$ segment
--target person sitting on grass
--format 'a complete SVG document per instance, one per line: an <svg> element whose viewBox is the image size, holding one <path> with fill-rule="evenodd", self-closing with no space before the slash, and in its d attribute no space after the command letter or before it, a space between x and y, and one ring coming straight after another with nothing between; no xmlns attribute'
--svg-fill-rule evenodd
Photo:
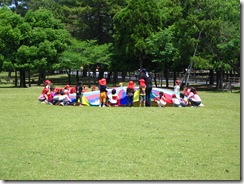
<svg viewBox="0 0 244 184"><path fill-rule="evenodd" d="M188 103L187 99L186 99L184 94L182 93L180 93L180 100L179 98L181 106L183 107L187 107L188 105Z"/></svg>
<svg viewBox="0 0 244 184"><path fill-rule="evenodd" d="M198 93L194 87L192 87L191 90L190 94L187 96L187 99L190 103L192 107L198 107L201 103L202 101L199 95L198 94Z"/></svg>
<svg viewBox="0 0 244 184"><path fill-rule="evenodd" d="M73 86L70 90L70 94L76 93L76 86Z"/></svg>
<svg viewBox="0 0 244 184"><path fill-rule="evenodd" d="M64 106L65 104L65 106L69 105L72 101L67 94L65 94L63 90L60 92L59 100L58 98L59 105Z"/></svg>
<svg viewBox="0 0 244 184"><path fill-rule="evenodd" d="M96 91L96 86L92 86L91 91Z"/></svg>
<svg viewBox="0 0 244 184"><path fill-rule="evenodd" d="M55 88L54 93L53 101L53 105L58 105L59 101L60 91L62 91L58 89L60 88Z"/></svg>
<svg viewBox="0 0 244 184"><path fill-rule="evenodd" d="M46 80L44 84L44 88L48 88L46 89L50 90L51 82L50 80Z"/></svg>
<svg viewBox="0 0 244 184"><path fill-rule="evenodd" d="M64 93L69 94L70 92L70 85L67 84L64 88Z"/></svg>
<svg viewBox="0 0 244 184"><path fill-rule="evenodd" d="M116 106L120 106L120 99L118 95L117 93L116 95L116 89L112 89L111 95L110 93L108 96L108 105L113 107Z"/></svg>
<svg viewBox="0 0 244 184"><path fill-rule="evenodd" d="M183 93L186 97L187 96L190 94L191 88L187 85L185 85L183 89Z"/></svg>
<svg viewBox="0 0 244 184"><path fill-rule="evenodd" d="M175 93L174 95L173 93L172 98L173 107L181 107L180 101L177 97Z"/></svg>
<svg viewBox="0 0 244 184"><path fill-rule="evenodd" d="M54 88L52 87L50 87L50 93L47 95L48 99L48 103L49 105L53 105L53 98L55 94L54 92Z"/></svg>
<svg viewBox="0 0 244 184"><path fill-rule="evenodd" d="M83 91L82 89L83 94L84 92L88 92L88 87L85 85L83 85Z"/></svg>
<svg viewBox="0 0 244 184"><path fill-rule="evenodd" d="M39 101L43 103L47 103L48 102L48 98L49 90L48 88L44 88L42 91L42 93L38 98Z"/></svg>
<svg viewBox="0 0 244 184"><path fill-rule="evenodd" d="M163 91L160 91L159 94L160 95L155 97L157 98L153 99L157 102L159 108L160 107L165 107L167 103L166 100L166 96L165 96Z"/></svg>

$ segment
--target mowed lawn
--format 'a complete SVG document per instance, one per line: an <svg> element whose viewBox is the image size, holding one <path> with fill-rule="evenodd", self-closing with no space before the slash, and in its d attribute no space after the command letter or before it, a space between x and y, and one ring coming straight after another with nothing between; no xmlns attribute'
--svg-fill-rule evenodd
<svg viewBox="0 0 244 184"><path fill-rule="evenodd" d="M0 180L7 180L240 180L240 131L240 93L223 92L199 92L205 107L193 108L175 108L171 107L161 108L155 107L141 108L137 107L129 108L124 107L114 108L59 106L53 106L39 103L37 99L43 87L32 87L27 89L13 88L0 88L0 111L1 115L0 122L0 145L1 149L0 156Z"/></svg>

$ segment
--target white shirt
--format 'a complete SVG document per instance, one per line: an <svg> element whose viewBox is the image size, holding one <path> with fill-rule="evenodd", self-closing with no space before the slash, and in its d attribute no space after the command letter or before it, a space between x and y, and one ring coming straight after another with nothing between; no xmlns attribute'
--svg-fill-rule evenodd
<svg viewBox="0 0 244 184"><path fill-rule="evenodd" d="M174 92L175 94L179 94L180 92L180 86L179 85L175 85L174 88Z"/></svg>

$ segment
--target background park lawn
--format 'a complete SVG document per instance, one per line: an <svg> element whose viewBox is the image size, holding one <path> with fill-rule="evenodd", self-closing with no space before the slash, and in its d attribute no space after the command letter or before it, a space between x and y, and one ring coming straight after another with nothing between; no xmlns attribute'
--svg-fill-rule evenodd
<svg viewBox="0 0 244 184"><path fill-rule="evenodd" d="M1 114L0 125L0 145L1 149L0 156L0 180L7 180L240 180L240 93L199 91L205 107L193 108L178 108L168 107L163 109L155 107L145 108L134 107L130 108L112 108L61 106L52 106L39 103L37 99L43 87L22 88L0 88L0 110Z"/></svg>

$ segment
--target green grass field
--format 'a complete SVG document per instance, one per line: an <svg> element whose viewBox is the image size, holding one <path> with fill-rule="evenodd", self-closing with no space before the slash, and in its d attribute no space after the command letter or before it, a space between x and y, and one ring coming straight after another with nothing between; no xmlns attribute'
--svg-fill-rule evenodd
<svg viewBox="0 0 244 184"><path fill-rule="evenodd" d="M39 103L37 99L43 87L22 88L0 88L0 110L1 114L0 125L0 145L1 149L0 158L0 180L7 180L240 180L240 170L241 166L240 151L240 93L199 91L205 107L193 108L159 108L155 107L143 108L136 107L132 108L119 107L111 108L68 106L52 106Z"/></svg>

